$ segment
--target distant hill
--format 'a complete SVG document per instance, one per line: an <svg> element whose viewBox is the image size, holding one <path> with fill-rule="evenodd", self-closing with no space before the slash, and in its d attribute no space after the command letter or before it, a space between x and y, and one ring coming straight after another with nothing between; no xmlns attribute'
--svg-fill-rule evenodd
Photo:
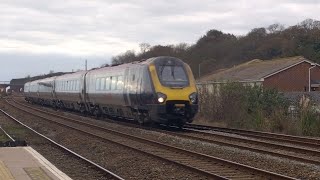
<svg viewBox="0 0 320 180"><path fill-rule="evenodd" d="M175 45L159 45L151 46L145 43L140 44L141 53L136 54L135 52L129 50L119 55L112 58L112 63L116 64L154 57L155 56L164 56L162 55L174 56L182 59L191 66L194 74L197 78L199 64L201 64L201 75L203 75L222 68L226 68L254 59L258 59L267 60L276 58L298 56L303 56L308 59L318 63L320 63L320 21L311 19L307 19L296 25L285 28L284 25L278 24L273 24L267 27L262 27L253 29L247 34L243 36L236 36L232 34L222 32L214 29L210 30L204 35L198 39L198 41L191 45L183 43Z"/></svg>

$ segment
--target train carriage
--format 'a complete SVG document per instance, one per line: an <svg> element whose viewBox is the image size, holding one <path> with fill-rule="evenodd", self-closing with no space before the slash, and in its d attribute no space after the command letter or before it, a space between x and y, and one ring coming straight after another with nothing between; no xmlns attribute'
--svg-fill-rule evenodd
<svg viewBox="0 0 320 180"><path fill-rule="evenodd" d="M86 92L85 99L87 103L87 106L92 113L98 116L104 114L112 115L117 116L125 116L123 109L125 105L124 100L123 92L124 88L125 68L121 65L117 67L107 67L99 69L89 71L86 75Z"/></svg>
<svg viewBox="0 0 320 180"><path fill-rule="evenodd" d="M197 96L194 78L190 69L185 63L178 59L170 57L158 57L156 58L151 58L145 61L110 67L89 71L86 76L86 91L88 94L86 101L90 102L90 106L95 108L94 114L106 114L135 119L141 123L155 122L182 125L187 122L191 122L197 111Z"/></svg>
<svg viewBox="0 0 320 180"><path fill-rule="evenodd" d="M53 105L54 100L56 99L54 91L55 81L56 77L52 77L43 79L37 81L38 87L38 93L39 103L43 104L44 105Z"/></svg>
<svg viewBox="0 0 320 180"><path fill-rule="evenodd" d="M193 75L189 66L181 60L176 58L170 57L159 57L155 58L151 58L149 62L148 68L150 73L150 76L156 97L156 103L150 104L148 105L149 113L150 117L155 121L163 123L172 123L181 126L187 122L191 122L198 110L198 103L197 90L195 85L195 81Z"/></svg>
<svg viewBox="0 0 320 180"><path fill-rule="evenodd" d="M38 85L39 80L34 81L30 82L29 82L25 84L25 88L24 92L27 94L26 99L27 101L31 102L38 103L39 99L39 83Z"/></svg>
<svg viewBox="0 0 320 180"><path fill-rule="evenodd" d="M52 101L55 106L62 108L69 108L98 116L107 115L133 119L142 124L153 122L171 124L182 126L187 122L191 122L198 109L198 100L194 77L189 66L181 60L176 58L163 56L152 58L142 61L90 70L77 72L56 77L53 84L54 92ZM30 93L26 93L27 98L34 96L34 92L32 91L33 85L39 85L39 81L34 81L25 86L30 88ZM40 80L40 84L47 84L42 82Z"/></svg>
<svg viewBox="0 0 320 180"><path fill-rule="evenodd" d="M29 102L28 97L30 97L30 82L28 82L24 84L24 97L25 95L27 102L28 100Z"/></svg>
<svg viewBox="0 0 320 180"><path fill-rule="evenodd" d="M55 96L56 94L55 106L61 108L67 108L81 111L85 111L86 107L85 109L84 99L83 95L85 91L84 83L84 79L87 72L88 71L81 71L73 73L69 74L66 74L59 76L55 79Z"/></svg>

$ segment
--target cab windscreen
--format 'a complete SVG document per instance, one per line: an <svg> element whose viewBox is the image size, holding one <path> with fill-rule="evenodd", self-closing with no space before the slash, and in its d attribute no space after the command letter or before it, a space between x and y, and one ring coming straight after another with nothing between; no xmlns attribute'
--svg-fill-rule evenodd
<svg viewBox="0 0 320 180"><path fill-rule="evenodd" d="M158 76L160 81L163 86L172 87L184 87L189 85L188 77L185 70L183 66L175 65L159 65L157 69Z"/></svg>

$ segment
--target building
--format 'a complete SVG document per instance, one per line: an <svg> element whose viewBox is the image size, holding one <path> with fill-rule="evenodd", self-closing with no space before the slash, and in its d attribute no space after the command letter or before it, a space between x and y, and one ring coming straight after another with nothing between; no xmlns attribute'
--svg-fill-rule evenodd
<svg viewBox="0 0 320 180"><path fill-rule="evenodd" d="M12 79L10 82L10 89L8 90L10 93L14 92L16 93L23 92L24 84L29 81L29 78L23 78L19 79Z"/></svg>
<svg viewBox="0 0 320 180"><path fill-rule="evenodd" d="M233 67L225 70L220 70L215 73L201 77L198 84L218 84L228 82L239 82L260 85L267 88L275 88L283 92L298 92L309 91L309 87L311 91L320 91L320 65L312 62L305 58L300 56L284 58L269 60L262 60L256 59Z"/></svg>
<svg viewBox="0 0 320 180"><path fill-rule="evenodd" d="M10 88L8 91L10 93L15 92L13 93L18 93L23 92L24 84L27 82L36 80L50 77L64 75L62 74L71 73L69 72L58 72L54 73L51 73L46 75L42 75L31 77L22 78L16 79L12 79L9 84Z"/></svg>

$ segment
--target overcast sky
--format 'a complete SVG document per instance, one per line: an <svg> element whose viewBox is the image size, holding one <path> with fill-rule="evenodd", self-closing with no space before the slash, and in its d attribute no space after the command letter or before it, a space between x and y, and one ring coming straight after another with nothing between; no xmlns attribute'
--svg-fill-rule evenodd
<svg viewBox="0 0 320 180"><path fill-rule="evenodd" d="M231 0L160 0L153 1L146 0L0 0L0 81L24 77L28 75L35 75L47 73L51 70L56 71L70 71L84 68L85 59L88 59L88 67L92 68L110 62L111 57L127 50L133 49L139 52L139 43L145 42L153 45L160 44L164 45L184 42L192 44L210 29L217 29L221 31L238 35L244 35L254 27L265 27L274 23L280 23L288 26L297 24L307 18L320 20L320 1L316 0L254 0L250 1L242 0L235 1Z"/></svg>

